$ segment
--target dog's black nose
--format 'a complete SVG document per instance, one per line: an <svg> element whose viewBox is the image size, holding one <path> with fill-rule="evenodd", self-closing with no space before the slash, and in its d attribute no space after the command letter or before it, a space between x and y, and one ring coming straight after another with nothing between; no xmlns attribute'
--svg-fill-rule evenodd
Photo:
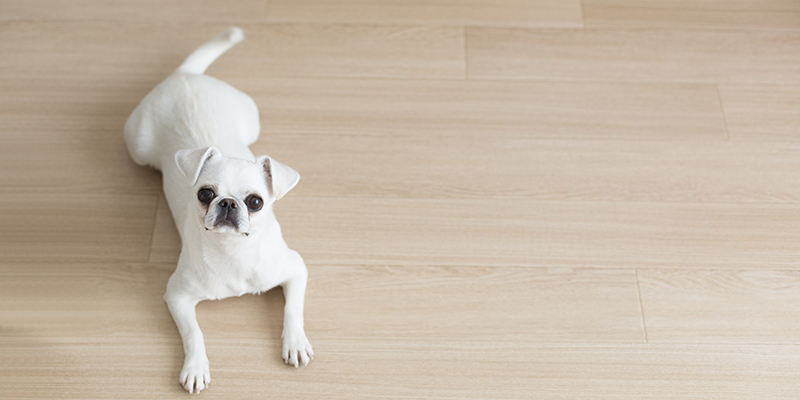
<svg viewBox="0 0 800 400"><path fill-rule="evenodd" d="M236 202L232 199L223 199L218 203L221 208L225 208L236 209L237 207Z"/></svg>

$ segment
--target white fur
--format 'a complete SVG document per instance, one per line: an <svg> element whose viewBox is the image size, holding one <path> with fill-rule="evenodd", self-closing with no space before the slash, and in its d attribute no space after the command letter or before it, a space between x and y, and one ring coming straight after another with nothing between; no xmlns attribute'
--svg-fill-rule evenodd
<svg viewBox="0 0 800 400"><path fill-rule="evenodd" d="M256 158L247 147L258 139L260 129L258 109L249 96L227 84L202 73L214 60L243 38L241 28L230 28L192 53L180 67L146 96L128 119L124 133L131 156L138 164L151 166L162 171L164 190L182 240L182 249L177 267L170 279L164 296L183 340L186 359L179 377L180 384L191 393L206 389L210 381L209 366L202 333L195 317L195 305L201 301L263 292L281 284L286 298L282 353L284 361L295 366L306 365L314 354L303 329L303 307L307 276L306 267L300 255L287 247L272 211L272 203L294 187L300 178L296 171L266 156ZM256 212L247 211L246 200L251 194L263 198L263 208ZM198 199L198 190L212 187L217 195L206 207ZM230 220L218 223L224 214ZM219 205L227 199L226 206Z"/></svg>

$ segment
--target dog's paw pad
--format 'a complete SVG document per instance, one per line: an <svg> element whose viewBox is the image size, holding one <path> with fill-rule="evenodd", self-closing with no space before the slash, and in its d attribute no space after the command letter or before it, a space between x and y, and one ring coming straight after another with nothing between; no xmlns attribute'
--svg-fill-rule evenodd
<svg viewBox="0 0 800 400"><path fill-rule="evenodd" d="M283 344L282 357L285 362L290 365L294 365L296 368L300 365L306 366L313 359L314 353L312 348L304 332L296 333L285 333L283 337Z"/></svg>
<svg viewBox="0 0 800 400"><path fill-rule="evenodd" d="M190 393L198 393L203 390L208 388L210 383L210 374L208 361L194 361L186 360L179 379L179 382L184 389Z"/></svg>

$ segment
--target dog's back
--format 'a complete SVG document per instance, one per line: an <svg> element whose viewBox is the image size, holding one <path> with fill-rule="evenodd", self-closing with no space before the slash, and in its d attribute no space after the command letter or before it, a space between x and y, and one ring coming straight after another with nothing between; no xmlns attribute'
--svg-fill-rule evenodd
<svg viewBox="0 0 800 400"><path fill-rule="evenodd" d="M253 158L252 154L242 154L242 150L257 140L261 128L256 105L249 96L226 83L204 74L205 70L221 55L243 39L242 29L232 27L195 50L171 75L152 90L135 109L125 125L124 134L127 146L132 157L137 164L150 166L163 171L165 166L174 164L174 152L183 149L193 149L212 146L219 148L225 155L248 159Z"/></svg>

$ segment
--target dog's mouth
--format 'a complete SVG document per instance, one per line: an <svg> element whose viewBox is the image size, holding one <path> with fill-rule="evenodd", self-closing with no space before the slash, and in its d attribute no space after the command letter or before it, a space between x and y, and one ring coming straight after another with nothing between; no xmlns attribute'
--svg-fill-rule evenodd
<svg viewBox="0 0 800 400"><path fill-rule="evenodd" d="M221 220L213 225L211 228L205 227L206 231L218 233L229 234L241 234L245 236L249 236L251 234L248 232L244 232L240 230L237 224L232 221L228 220Z"/></svg>
<svg viewBox="0 0 800 400"><path fill-rule="evenodd" d="M238 232L240 227L239 221L237 220L235 216L227 215L218 215L215 219L209 230L212 230L222 232Z"/></svg>
<svg viewBox="0 0 800 400"><path fill-rule="evenodd" d="M213 223L209 224L208 221L204 224L206 231L218 233L237 234L242 234L245 236L249 236L249 232L245 232L241 230L241 222L235 215L220 213L222 215L217 215Z"/></svg>
<svg viewBox="0 0 800 400"><path fill-rule="evenodd" d="M238 228L237 224L233 221L229 219L222 219L224 220L219 220L212 226L215 228L220 228L225 227L229 228L238 229Z"/></svg>

